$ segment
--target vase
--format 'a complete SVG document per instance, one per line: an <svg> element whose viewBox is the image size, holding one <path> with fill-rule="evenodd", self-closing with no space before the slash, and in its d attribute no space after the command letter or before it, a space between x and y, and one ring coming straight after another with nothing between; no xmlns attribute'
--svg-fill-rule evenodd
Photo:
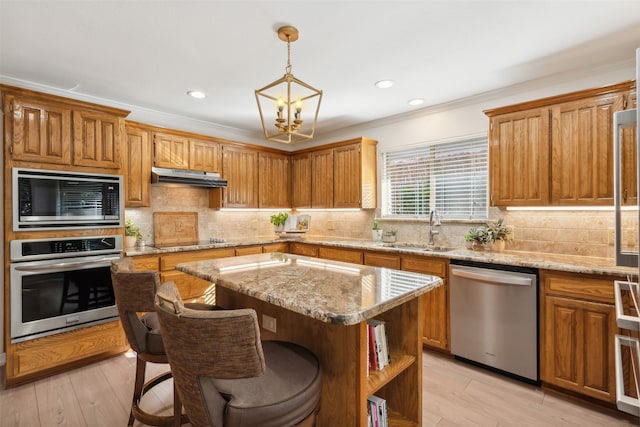
<svg viewBox="0 0 640 427"><path fill-rule="evenodd" d="M503 252L505 249L505 243L507 243L503 240L494 240L491 245L491 250L495 252Z"/></svg>
<svg viewBox="0 0 640 427"><path fill-rule="evenodd" d="M135 246L136 242L136 237L134 236L125 236L124 243L125 247L130 248Z"/></svg>
<svg viewBox="0 0 640 427"><path fill-rule="evenodd" d="M278 225L274 227L275 231L275 233L279 234L280 233L284 232L284 224L282 225Z"/></svg>
<svg viewBox="0 0 640 427"><path fill-rule="evenodd" d="M375 243L380 243L382 242L383 230L381 229L376 229L372 230L372 238Z"/></svg>
<svg viewBox="0 0 640 427"><path fill-rule="evenodd" d="M473 241L472 246L472 250L477 251L482 251L485 249L485 245L483 242L477 241Z"/></svg>

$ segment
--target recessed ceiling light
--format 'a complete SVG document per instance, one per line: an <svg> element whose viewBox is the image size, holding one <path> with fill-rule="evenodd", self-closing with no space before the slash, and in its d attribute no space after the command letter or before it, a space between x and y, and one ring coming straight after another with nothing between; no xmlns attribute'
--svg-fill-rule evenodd
<svg viewBox="0 0 640 427"><path fill-rule="evenodd" d="M382 80L375 83L375 85L376 87L384 89L385 88L389 88L393 86L394 85L394 81L390 80Z"/></svg>
<svg viewBox="0 0 640 427"><path fill-rule="evenodd" d="M416 106L421 105L424 103L424 99L420 98L416 98L408 101L409 105Z"/></svg>
<svg viewBox="0 0 640 427"><path fill-rule="evenodd" d="M192 97L198 99L202 99L206 98L206 94L204 92L195 90L191 90L193 91L188 91L187 94Z"/></svg>

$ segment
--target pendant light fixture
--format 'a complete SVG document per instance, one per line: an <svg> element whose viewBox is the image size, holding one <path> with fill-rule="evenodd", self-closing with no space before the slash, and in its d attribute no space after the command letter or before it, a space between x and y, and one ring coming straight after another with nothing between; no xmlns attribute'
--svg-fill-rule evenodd
<svg viewBox="0 0 640 427"><path fill-rule="evenodd" d="M299 39L299 31L293 26L284 26L278 29L277 33L280 40L287 42L287 65L283 77L255 91L261 121L266 139L277 142L288 143L294 143L312 139L315 131L322 95L321 91L296 78L291 72L292 67L290 59L290 44Z"/></svg>

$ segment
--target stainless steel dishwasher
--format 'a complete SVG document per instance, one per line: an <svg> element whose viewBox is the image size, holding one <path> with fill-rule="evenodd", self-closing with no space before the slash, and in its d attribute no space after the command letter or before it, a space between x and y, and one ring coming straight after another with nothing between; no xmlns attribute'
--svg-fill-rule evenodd
<svg viewBox="0 0 640 427"><path fill-rule="evenodd" d="M490 367L535 383L539 382L538 355L538 299L536 270L524 268L471 263L464 265L457 264L450 264L451 352L458 358Z"/></svg>

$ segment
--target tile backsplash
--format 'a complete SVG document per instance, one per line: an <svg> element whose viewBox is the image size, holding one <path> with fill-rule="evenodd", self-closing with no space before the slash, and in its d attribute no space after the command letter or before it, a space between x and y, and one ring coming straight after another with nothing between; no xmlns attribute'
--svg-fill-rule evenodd
<svg viewBox="0 0 640 427"><path fill-rule="evenodd" d="M580 255L613 258L615 248L610 243L614 226L614 211L513 211L491 208L489 218L494 221L503 216L505 224L514 228L514 239L506 248L513 250ZM226 239L267 238L275 237L273 226L269 221L270 215L278 211L215 210L208 208L208 194L206 190L196 188L152 186L152 208L126 209L126 215L139 227L148 244L153 244L153 211L178 211L199 212L199 238L206 241L213 236ZM304 211L311 216L309 237L344 238L358 240L372 240L371 230L375 214L374 210L357 211ZM428 239L428 222L421 220L407 220L397 221L378 219L379 228L396 230L398 242L427 244ZM484 223L449 221L443 218L442 225L437 227L439 234L434 237L435 245L459 247L464 246L464 236L470 227L478 226ZM637 216L630 216L623 221L628 246L637 248Z"/></svg>

